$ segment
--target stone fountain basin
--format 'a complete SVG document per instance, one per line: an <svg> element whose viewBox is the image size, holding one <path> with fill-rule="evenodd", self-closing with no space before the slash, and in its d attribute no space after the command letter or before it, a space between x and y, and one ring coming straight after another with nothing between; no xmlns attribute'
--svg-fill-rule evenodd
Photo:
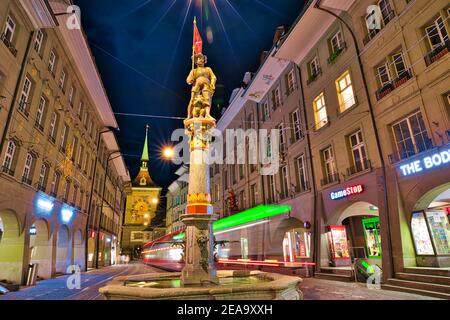
<svg viewBox="0 0 450 320"><path fill-rule="evenodd" d="M168 287L161 288L151 287L145 287L144 283L167 283L173 281L177 281L181 277L181 273L154 273L121 277L115 278L104 287L100 288L99 291L107 300L303 300L303 293L298 289L302 281L302 278L272 273L267 273L259 271L241 271L221 270L216 272L220 281L228 283L225 285L203 287ZM142 287L137 286L138 283L142 283ZM239 284L247 282L247 284Z"/></svg>

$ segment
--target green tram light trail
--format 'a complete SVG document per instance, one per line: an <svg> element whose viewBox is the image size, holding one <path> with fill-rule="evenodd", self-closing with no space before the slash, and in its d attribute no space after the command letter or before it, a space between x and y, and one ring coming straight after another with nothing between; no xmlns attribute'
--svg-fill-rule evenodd
<svg viewBox="0 0 450 320"><path fill-rule="evenodd" d="M231 216L221 219L213 223L213 232L215 232L242 225L255 221L267 218L286 213L291 211L291 206L284 205L280 206L276 205L262 205L252 208ZM185 233L181 233L173 237L174 240L180 240L185 237Z"/></svg>

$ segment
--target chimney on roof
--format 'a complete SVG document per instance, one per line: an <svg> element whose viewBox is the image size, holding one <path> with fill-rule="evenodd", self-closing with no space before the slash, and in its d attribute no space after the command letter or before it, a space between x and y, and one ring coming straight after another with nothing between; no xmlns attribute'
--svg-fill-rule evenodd
<svg viewBox="0 0 450 320"><path fill-rule="evenodd" d="M276 29L275 34L273 40L273 45L276 45L281 38L284 34L286 30L285 27L286 26L278 26Z"/></svg>

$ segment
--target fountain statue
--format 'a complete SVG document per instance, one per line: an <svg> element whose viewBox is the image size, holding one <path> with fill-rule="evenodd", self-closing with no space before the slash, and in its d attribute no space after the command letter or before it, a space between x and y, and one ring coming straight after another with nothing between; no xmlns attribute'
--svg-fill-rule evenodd
<svg viewBox="0 0 450 320"><path fill-rule="evenodd" d="M202 42L194 21L194 42L192 60L192 69L187 79L187 83L192 86L191 97L188 107L188 113L184 123L186 133L189 138L190 147L189 184L186 212L181 218L186 227L185 238L183 242L184 251L183 258L185 264L181 273L157 273L123 277L116 278L100 291L107 299L248 299L256 300L261 299L301 299L302 295L298 288L301 278L257 271L233 271L225 270L217 271L215 266L214 249L221 242L215 242L212 230L212 224L217 218L213 211L210 192L210 180L208 162L209 150L211 139L211 132L216 126L216 120L210 115L211 105L217 79L211 68L206 67L207 57L202 54Z"/></svg>

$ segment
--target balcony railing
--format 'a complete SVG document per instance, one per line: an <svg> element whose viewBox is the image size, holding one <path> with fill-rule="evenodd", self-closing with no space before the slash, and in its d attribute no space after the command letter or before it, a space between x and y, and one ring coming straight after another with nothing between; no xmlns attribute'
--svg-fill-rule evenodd
<svg viewBox="0 0 450 320"><path fill-rule="evenodd" d="M333 173L335 174L330 174L325 177L325 178L321 180L321 185L324 186L333 183L339 182L339 173Z"/></svg>
<svg viewBox="0 0 450 320"><path fill-rule="evenodd" d="M13 170L12 171L10 167L2 166L2 172L7 174L11 176L14 176L15 172Z"/></svg>
<svg viewBox="0 0 450 320"><path fill-rule="evenodd" d="M450 40L448 40L440 46L436 48L425 56L425 60L427 65L428 66L439 60L447 54L450 50Z"/></svg>
<svg viewBox="0 0 450 320"><path fill-rule="evenodd" d="M33 184L32 183L31 179L30 178L26 176L22 176L22 183L29 185Z"/></svg>
<svg viewBox="0 0 450 320"><path fill-rule="evenodd" d="M383 16L383 19L384 25L381 26L381 29L374 29L370 30L366 36L363 40L364 45L367 45L382 29L388 25L391 20L395 17L395 12L393 11L389 11L386 16Z"/></svg>
<svg viewBox="0 0 450 320"><path fill-rule="evenodd" d="M359 161L354 165L349 168L347 168L347 175L349 176L362 172L372 169L371 162L371 161L367 159L363 159L365 160Z"/></svg>
<svg viewBox="0 0 450 320"><path fill-rule="evenodd" d="M5 34L2 34L1 36L1 40L4 44L14 56L15 58L17 55L17 50L11 42L7 39Z"/></svg>
<svg viewBox="0 0 450 320"><path fill-rule="evenodd" d="M391 164L394 164L400 161L411 157L434 148L433 144L431 139L427 138L424 143L420 146L414 146L414 149L410 150L404 150L400 152L397 152L388 156L389 160Z"/></svg>
<svg viewBox="0 0 450 320"><path fill-rule="evenodd" d="M318 68L318 69L315 73L311 74L308 80L307 81L307 85L308 85L315 81L322 73L321 68Z"/></svg>
<svg viewBox="0 0 450 320"><path fill-rule="evenodd" d="M383 85L380 89L376 91L376 94L377 100L381 100L383 98L388 95L397 88L401 86L405 83L410 79L412 78L412 73L410 69L409 69L407 70L406 70L400 75L395 79Z"/></svg>
<svg viewBox="0 0 450 320"><path fill-rule="evenodd" d="M61 146L60 145L59 150L60 152L64 154L66 153L66 151L65 147Z"/></svg>

